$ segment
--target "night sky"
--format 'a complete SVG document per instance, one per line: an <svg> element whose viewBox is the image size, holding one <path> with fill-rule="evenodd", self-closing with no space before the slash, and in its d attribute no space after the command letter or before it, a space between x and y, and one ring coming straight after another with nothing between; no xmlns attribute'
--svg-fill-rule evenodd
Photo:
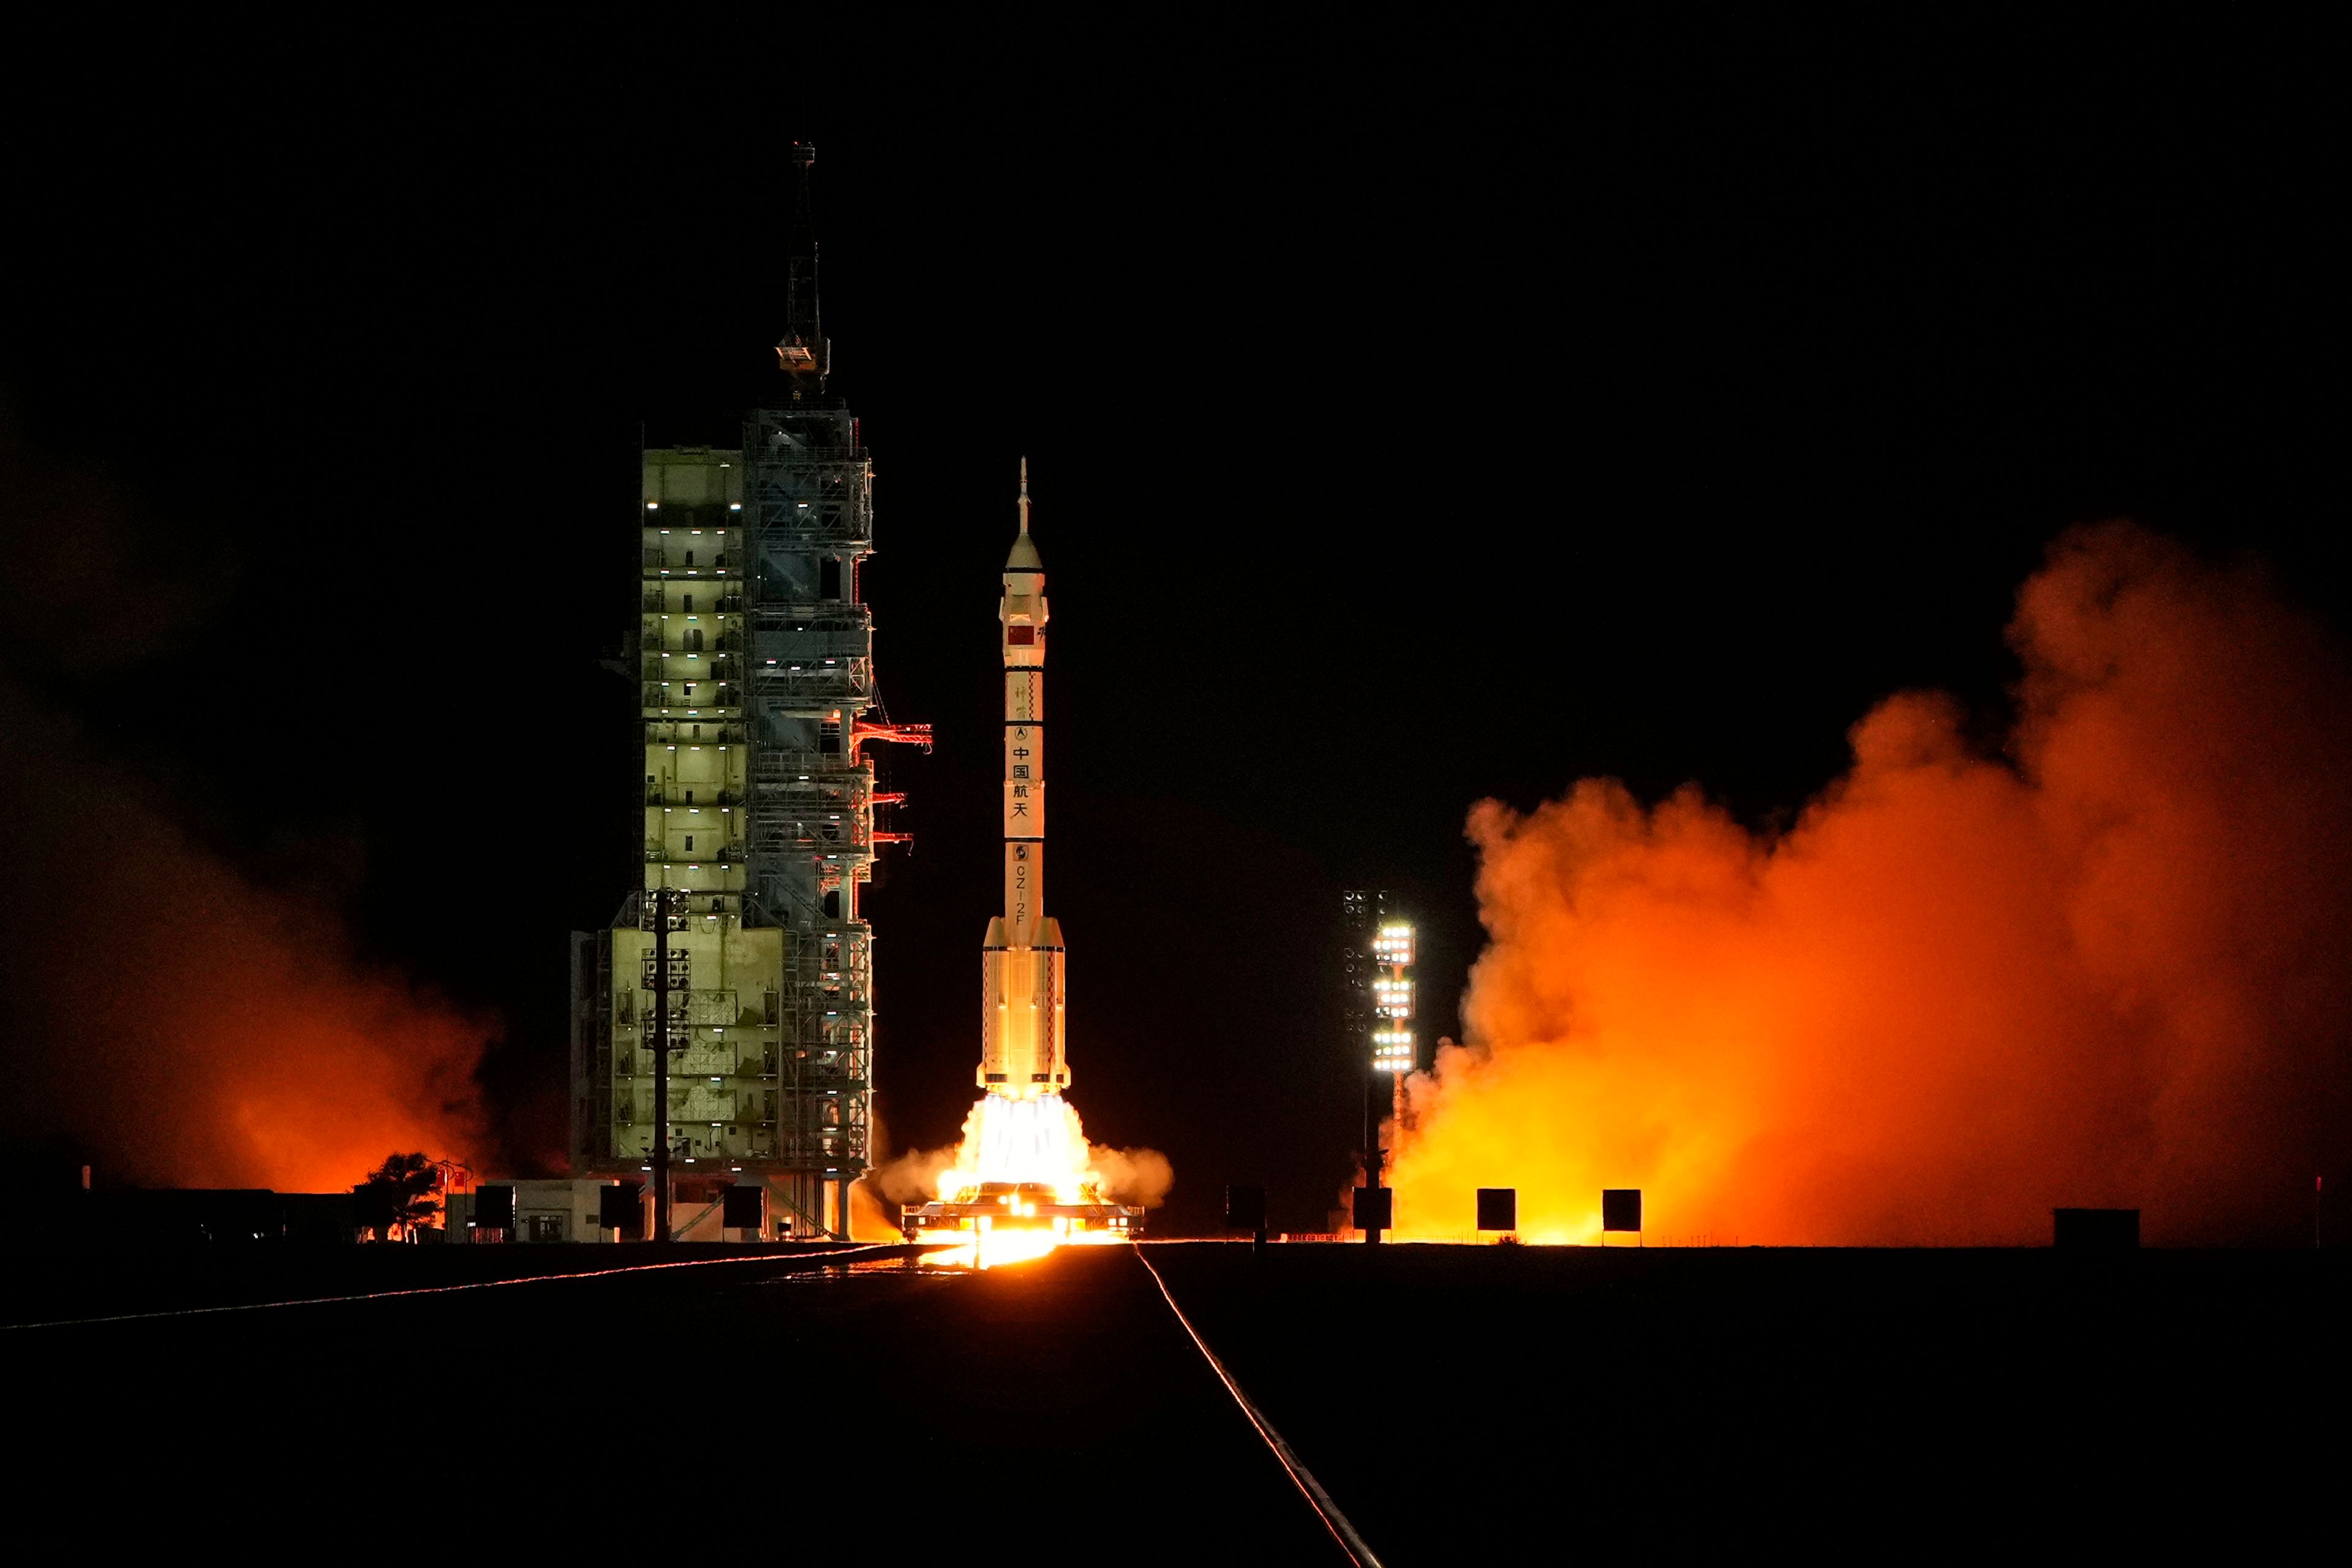
<svg viewBox="0 0 2352 1568"><path fill-rule="evenodd" d="M633 86L618 56L572 75L527 53L450 71L425 46L378 85L268 68L142 95L62 80L18 110L4 362L9 697L156 788L184 824L251 877L339 910L366 955L501 1022L483 1078L514 1168L562 1147L566 932L607 922L639 873L632 685L602 668L634 618L637 444L733 443L743 406L773 396L791 140L815 142L825 329L876 465L878 552L865 574L889 715L937 726L937 754L880 751L915 843L877 870L878 1110L894 1148L951 1142L972 1095L979 939L997 900L995 598L1024 453L1054 611L1055 818L1048 906L1069 933L1073 1097L1097 1141L1164 1149L1178 1173L1167 1228L1207 1226L1224 1182L1267 1182L1280 1226L1320 1227L1360 1141L1360 1047L1339 1036L1332 964L1342 887L1389 887L1422 916L1426 1037L1446 1033L1479 937L1463 816L1483 795L1528 807L1603 773L1652 798L1692 780L1755 825L1786 821L1843 765L1846 728L1889 691L1950 689L1997 734L2014 667L2000 637L2016 587L2067 524L2127 515L2217 554L2265 558L2285 595L2345 625L2335 412L2341 173L2296 39L1820 41L1756 35L1672 47L1566 34L1255 29L1218 36L1165 21L1156 37L900 23L861 36L709 38L664 86ZM10 963L76 940L72 889L17 890Z"/></svg>

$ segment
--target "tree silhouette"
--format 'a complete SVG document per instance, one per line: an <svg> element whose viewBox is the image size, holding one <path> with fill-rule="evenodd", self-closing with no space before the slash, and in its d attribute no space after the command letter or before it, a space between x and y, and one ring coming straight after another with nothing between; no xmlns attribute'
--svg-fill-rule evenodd
<svg viewBox="0 0 2352 1568"><path fill-rule="evenodd" d="M355 1188L361 1228L386 1240L410 1237L418 1226L439 1213L442 1205L431 1196L438 1176L433 1162L423 1152L393 1153Z"/></svg>

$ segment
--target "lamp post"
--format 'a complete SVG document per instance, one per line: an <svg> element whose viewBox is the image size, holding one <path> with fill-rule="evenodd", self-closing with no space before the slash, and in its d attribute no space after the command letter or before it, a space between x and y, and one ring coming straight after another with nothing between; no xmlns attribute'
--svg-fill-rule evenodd
<svg viewBox="0 0 2352 1568"><path fill-rule="evenodd" d="M1408 921L1381 918L1371 934L1370 948L1374 965L1370 982L1372 1023L1366 1096L1366 1177L1369 1194L1380 1193L1386 1156L1380 1144L1380 1123L1384 1110L1394 1111L1400 1074L1411 1072L1416 1064L1416 1037L1411 1023L1414 1013L1412 969L1414 959L1414 930ZM1368 1245L1380 1242L1383 1220L1393 1226L1393 1213L1381 1214L1381 1208L1393 1200L1370 1197L1370 1214L1361 1226Z"/></svg>

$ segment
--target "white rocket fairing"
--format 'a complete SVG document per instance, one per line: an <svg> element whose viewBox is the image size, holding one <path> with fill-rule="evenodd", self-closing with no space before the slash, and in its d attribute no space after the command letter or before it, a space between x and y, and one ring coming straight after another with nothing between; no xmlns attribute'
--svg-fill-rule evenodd
<svg viewBox="0 0 2352 1568"><path fill-rule="evenodd" d="M1042 912L1045 825L1044 677L1047 612L1043 565L1030 535L1025 458L1022 459L1018 532L1003 573L1000 620L1005 688L1003 800L1005 912L991 921L984 940L982 1055L977 1081L987 1093L1018 1100L1063 1092L1071 1081L1066 1053L1066 956L1058 921Z"/></svg>

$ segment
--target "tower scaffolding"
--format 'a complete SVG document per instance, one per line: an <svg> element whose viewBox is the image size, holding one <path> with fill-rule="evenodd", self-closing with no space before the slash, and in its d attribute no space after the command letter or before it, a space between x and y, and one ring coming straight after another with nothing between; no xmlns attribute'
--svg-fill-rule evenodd
<svg viewBox="0 0 2352 1568"><path fill-rule="evenodd" d="M645 453L638 644L646 737L646 888L684 888L688 916L671 939L672 1026L688 1037L672 1077L673 1136L681 1139L681 1169L766 1186L769 1235L848 1234L851 1185L869 1170L874 1020L872 931L860 904L877 847L906 837L876 829L877 778L862 748L880 740L930 744L928 726L880 723L870 607L860 597L859 567L873 550L872 467L845 402L824 389L830 353L816 319L815 246L804 225L807 149L794 148L803 220L786 269L786 333L777 351L790 400L745 416L739 448L651 448ZM644 898L634 895L610 931L575 939L575 1170L640 1175L654 1138L641 1081L656 1068L642 1044L649 977L640 973Z"/></svg>

